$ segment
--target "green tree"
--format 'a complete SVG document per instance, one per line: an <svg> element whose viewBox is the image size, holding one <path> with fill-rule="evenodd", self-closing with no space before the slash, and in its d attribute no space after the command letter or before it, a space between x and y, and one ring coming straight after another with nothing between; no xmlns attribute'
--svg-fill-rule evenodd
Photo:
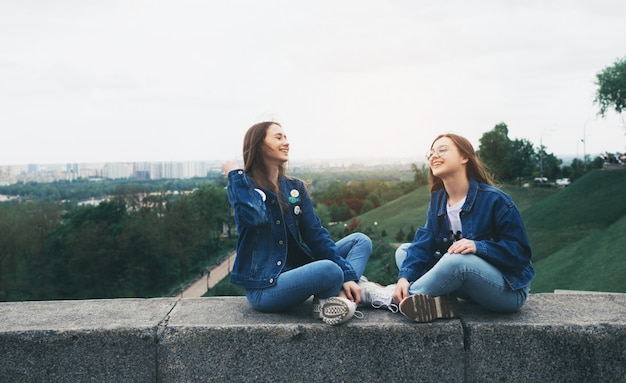
<svg viewBox="0 0 626 383"><path fill-rule="evenodd" d="M539 176L548 178L553 180L559 176L561 172L561 168L562 160L558 158L552 153L546 153L546 146L541 145L538 149L535 155L536 164L538 171Z"/></svg>
<svg viewBox="0 0 626 383"><path fill-rule="evenodd" d="M349 220L354 215L350 208L345 202L341 202L340 204L336 205L332 205L330 208L330 217L333 222L339 222Z"/></svg>
<svg viewBox="0 0 626 383"><path fill-rule="evenodd" d="M123 269L124 258L119 250L117 238L121 234L127 214L126 206L119 201L101 202L98 206L84 206L66 215L62 224L56 227L46 245L45 276L42 281L47 287L44 299L72 298L76 299L99 298L112 298L117 296L119 278Z"/></svg>
<svg viewBox="0 0 626 383"><path fill-rule="evenodd" d="M164 253L161 246L163 237L158 212L154 209L144 209L130 215L126 220L124 227L117 240L119 250L124 260L123 266L119 271L117 290L116 296L129 297L147 297L162 296L169 292L173 284L178 283L178 265Z"/></svg>
<svg viewBox="0 0 626 383"><path fill-rule="evenodd" d="M516 139L511 142L511 150L505 155L505 161L508 166L508 171L511 176L516 178L521 186L521 180L525 177L531 176L534 169L535 168L534 163L535 152L533 144L529 141L525 139Z"/></svg>
<svg viewBox="0 0 626 383"><path fill-rule="evenodd" d="M219 249L224 229L227 226L234 226L234 221L230 214L230 206L228 203L226 190L222 188L218 188L212 185L207 185L199 189L192 194L193 202L195 206L195 212L198 216L198 230L196 239L200 241L201 251L206 253L217 252Z"/></svg>
<svg viewBox="0 0 626 383"><path fill-rule="evenodd" d="M492 130L483 134L479 140L479 148L478 153L481 159L489 169L494 174L494 178L501 180L506 180L510 178L509 167L505 159L509 156L512 149L512 142L508 136L508 128L506 124L502 122L494 126Z"/></svg>
<svg viewBox="0 0 626 383"><path fill-rule="evenodd" d="M427 185L429 182L429 170L428 166L424 163L419 169L415 163L413 163L412 165L411 163L411 168L414 173L414 182L416 187Z"/></svg>
<svg viewBox="0 0 626 383"><path fill-rule="evenodd" d="M596 75L596 83L597 87L594 103L600 106L599 114L604 117L607 111L612 108L619 114L626 108L626 57L618 60L612 65L605 68Z"/></svg>
<svg viewBox="0 0 626 383"><path fill-rule="evenodd" d="M406 242L412 242L414 238L414 233L416 233L412 230L410 230L406 235L405 243Z"/></svg>
<svg viewBox="0 0 626 383"><path fill-rule="evenodd" d="M396 234L395 239L398 241L405 241L405 234L401 227L398 232Z"/></svg>
<svg viewBox="0 0 626 383"><path fill-rule="evenodd" d="M42 289L39 279L40 273L40 257L44 250L46 238L58 223L61 213L60 207L54 204L36 201L23 204L0 203L0 300L24 300L37 298L33 291Z"/></svg>
<svg viewBox="0 0 626 383"><path fill-rule="evenodd" d="M564 176L569 177L572 181L577 179L584 175L586 171L586 167L583 161L578 158L572 160L570 167L564 167Z"/></svg>
<svg viewBox="0 0 626 383"><path fill-rule="evenodd" d="M374 209L375 207L374 203L370 200L372 199L365 199L363 202L363 204L359 213L359 214L363 214L369 211Z"/></svg>
<svg viewBox="0 0 626 383"><path fill-rule="evenodd" d="M329 226L330 222L332 222L330 209L327 205L317 203L319 204L314 204L314 209L322 224L322 226L326 227Z"/></svg>

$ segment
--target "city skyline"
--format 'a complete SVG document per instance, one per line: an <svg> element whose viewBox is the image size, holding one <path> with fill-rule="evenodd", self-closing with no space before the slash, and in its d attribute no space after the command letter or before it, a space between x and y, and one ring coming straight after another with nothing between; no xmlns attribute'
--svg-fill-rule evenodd
<svg viewBox="0 0 626 383"><path fill-rule="evenodd" d="M213 160L205 161L160 161L112 162L53 164L36 164L0 165L0 186L14 184L20 182L49 182L61 180L94 179L129 179L129 178L150 180L165 179L185 179L208 176L212 173L222 173L221 161ZM409 158L368 158L355 159L325 159L295 162L290 167L302 171L314 171L323 169L352 168L350 169L369 168L389 165L394 166L403 166L408 170L415 159ZM243 161L239 164L243 166Z"/></svg>

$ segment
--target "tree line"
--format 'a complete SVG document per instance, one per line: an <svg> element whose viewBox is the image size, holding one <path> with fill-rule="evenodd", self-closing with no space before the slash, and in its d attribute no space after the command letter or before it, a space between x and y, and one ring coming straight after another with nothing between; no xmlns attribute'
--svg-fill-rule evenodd
<svg viewBox="0 0 626 383"><path fill-rule="evenodd" d="M104 198L117 193L129 184L129 179L96 179L81 178L74 180L59 180L47 183L35 182L19 182L15 184L0 186L0 195L18 196L23 200L48 201L53 202L63 201L69 204L87 200ZM142 180L132 179L132 184L140 188L144 192L152 192L157 193L163 191L178 192L191 190L206 185L212 184L224 177L220 174L211 173L205 178L154 180Z"/></svg>
<svg viewBox="0 0 626 383"><path fill-rule="evenodd" d="M570 165L563 165L563 161L551 153L547 152L547 147L541 144L536 147L527 139L511 139L508 135L508 126L502 121L491 130L485 133L480 138L477 153L497 181L514 184L520 184L524 180L535 177L544 177L552 180L565 177L574 180L580 177L592 169L602 168L604 161L599 155L592 160L588 158L581 159L575 158Z"/></svg>
<svg viewBox="0 0 626 383"><path fill-rule="evenodd" d="M224 186L206 185L189 194L151 193L134 184L116 191L111 198L96 205L75 206L69 211L60 203L40 201L0 204L0 300L6 301L166 296L171 293L173 288L193 278L220 257L220 252L232 249L233 243L224 243L224 223L232 220Z"/></svg>

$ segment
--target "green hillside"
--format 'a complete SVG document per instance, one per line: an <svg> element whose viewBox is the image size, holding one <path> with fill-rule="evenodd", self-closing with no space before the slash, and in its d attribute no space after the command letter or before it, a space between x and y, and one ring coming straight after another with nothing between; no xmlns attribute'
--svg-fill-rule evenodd
<svg viewBox="0 0 626 383"><path fill-rule="evenodd" d="M592 231L584 237L565 246L555 253L535 264L537 276L532 284L532 293L551 292L557 289L614 292L626 292L626 256L624 235L626 231L626 217L623 217L607 228Z"/></svg>
<svg viewBox="0 0 626 383"><path fill-rule="evenodd" d="M377 222L376 229L380 231L385 230L390 238L391 243L397 232L402 229L407 235L412 225L415 230L425 223L429 200L428 186L423 186L412 192L388 203L383 206L360 215L358 218L363 228L370 229L374 228L374 222Z"/></svg>
<svg viewBox="0 0 626 383"><path fill-rule="evenodd" d="M626 171L608 171L598 170L589 173L566 188L562 191L536 203L522 211L523 216L533 249L533 258L536 262L548 257L575 242L579 241L597 230L605 230L626 215Z"/></svg>
<svg viewBox="0 0 626 383"><path fill-rule="evenodd" d="M626 171L609 171L597 170L589 173L564 189L546 188L502 187L515 201L522 214L533 250L533 259L538 272L532 286L533 292L550 292L561 289L626 292L626 201ZM394 242L395 233L402 228L406 233L412 225L415 229L424 223L428 206L428 187L422 187L409 194L358 217L366 232L372 228L373 222L377 222L375 234L384 229L388 234L388 242ZM376 268L393 262L393 248L383 251L382 259L372 257L366 273L371 276ZM381 282L388 283L389 276L380 276Z"/></svg>
<svg viewBox="0 0 626 383"><path fill-rule="evenodd" d="M608 171L599 170L588 174L561 192L534 205L523 212L533 250L537 275L532 285L532 292L551 292L558 289L615 292L626 292L626 170Z"/></svg>

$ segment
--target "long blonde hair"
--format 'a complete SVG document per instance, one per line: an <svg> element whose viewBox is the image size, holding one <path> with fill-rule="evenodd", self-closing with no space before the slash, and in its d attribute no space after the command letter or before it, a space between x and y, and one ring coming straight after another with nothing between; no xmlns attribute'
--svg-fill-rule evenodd
<svg viewBox="0 0 626 383"><path fill-rule="evenodd" d="M474 179L479 182L486 183L490 185L494 185L493 176L487 169L475 152L473 147L469 140L462 136L451 133L447 133L438 135L432 142L431 147L435 142L441 138L446 137L450 139L456 147L462 157L469 159L466 165L466 175L469 177ZM444 187L442 179L438 178L433 175L432 169L429 169L430 192L442 189Z"/></svg>

